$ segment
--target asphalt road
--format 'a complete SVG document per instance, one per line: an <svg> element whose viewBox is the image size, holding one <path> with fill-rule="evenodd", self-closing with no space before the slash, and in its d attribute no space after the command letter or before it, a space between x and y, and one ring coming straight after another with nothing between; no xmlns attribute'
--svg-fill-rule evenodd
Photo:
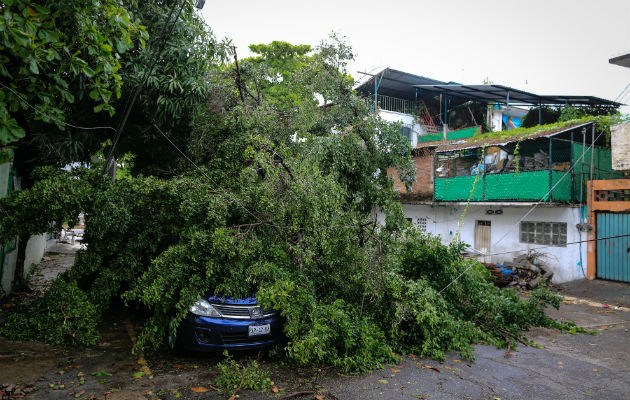
<svg viewBox="0 0 630 400"><path fill-rule="evenodd" d="M538 327L527 334L538 346L532 347L521 346L511 353L488 346L477 346L474 361L461 360L458 353L451 353L444 362L405 356L399 365L389 365L365 375L345 375L333 369L298 369L261 356L260 363L269 372L277 391L246 391L239 393L241 399L276 399L292 395L292 399L511 399L628 399L630 385L630 285L603 281L588 282L580 281L558 288L566 297L559 311L548 310L554 318L574 320L579 326L588 328L594 334L568 334ZM222 356L200 355L176 358L165 352L144 356L130 354L133 339L129 333L139 331L141 319L132 314L117 313L109 316L103 324L102 341L92 348L76 348L49 346L41 343L9 341L0 337L0 399L24 396L33 399L98 399L121 400L152 399L228 399L228 394L215 392L212 387L218 375L216 366ZM65 262L63 257L51 257L48 268L57 268ZM241 358L258 357L258 354L244 354ZM139 362L144 358L149 362L145 367ZM41 276L45 271L35 272Z"/></svg>

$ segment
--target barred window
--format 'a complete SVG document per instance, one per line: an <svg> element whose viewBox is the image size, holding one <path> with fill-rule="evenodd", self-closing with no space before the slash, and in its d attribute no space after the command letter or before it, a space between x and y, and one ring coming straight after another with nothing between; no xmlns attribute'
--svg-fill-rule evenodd
<svg viewBox="0 0 630 400"><path fill-rule="evenodd" d="M520 242L544 245L561 246L566 246L567 242L567 223L535 222L521 222L520 227Z"/></svg>
<svg viewBox="0 0 630 400"><path fill-rule="evenodd" d="M401 134L407 138L409 141L411 145L412 143L412 131L411 127L406 126L402 126L400 129Z"/></svg>
<svg viewBox="0 0 630 400"><path fill-rule="evenodd" d="M417 224L419 228L422 232L426 232L427 228L427 218L422 217L418 217L420 218L417 218Z"/></svg>

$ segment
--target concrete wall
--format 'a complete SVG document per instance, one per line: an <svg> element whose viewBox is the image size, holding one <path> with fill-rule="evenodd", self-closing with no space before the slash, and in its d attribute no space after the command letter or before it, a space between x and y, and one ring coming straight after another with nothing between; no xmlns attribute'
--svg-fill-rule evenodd
<svg viewBox="0 0 630 400"><path fill-rule="evenodd" d="M462 222L459 232L462 241L474 248L475 228L477 220L491 221L491 246L490 253L509 253L489 257L488 262L503 262L510 261L529 250L543 246L520 242L520 226L519 221L531 208L530 204L504 206L471 204L462 220L466 205L462 203L441 204L403 204L403 209L407 217L412 219L412 223L418 223L418 218L426 218L426 231L440 236L445 244L449 243L457 233L460 218ZM587 255L586 244L575 244L562 247L548 247L537 251L546 255L543 260L554 273L553 282L560 283L585 278ZM525 222L567 222L567 243L586 240L586 233L579 232L575 226L580 222L580 207L540 205L525 218ZM485 214L489 210L502 210L503 214ZM384 224L384 216L379 212L379 221ZM511 252L517 249L521 252Z"/></svg>
<svg viewBox="0 0 630 400"><path fill-rule="evenodd" d="M0 294L0 297L4 297L10 293L12 289L14 281L16 265L17 257L17 249L15 249L10 252L5 254L3 267L2 270L2 275L0 278L0 284L2 291Z"/></svg>
<svg viewBox="0 0 630 400"><path fill-rule="evenodd" d="M630 171L630 124L620 124L611 126L611 145L612 165L612 169L622 171Z"/></svg>
<svg viewBox="0 0 630 400"><path fill-rule="evenodd" d="M46 237L45 233L40 235L34 235L30 237L27 243L25 251L25 256L23 276L26 277L30 274L32 264L39 264L41 260L44 255L46 247Z"/></svg>
<svg viewBox="0 0 630 400"><path fill-rule="evenodd" d="M412 127L412 136L410 144L412 148L416 147L418 142L417 137L426 133L418 123L417 124L413 115L384 110L379 110L379 114L382 119L389 122L401 122L405 126Z"/></svg>

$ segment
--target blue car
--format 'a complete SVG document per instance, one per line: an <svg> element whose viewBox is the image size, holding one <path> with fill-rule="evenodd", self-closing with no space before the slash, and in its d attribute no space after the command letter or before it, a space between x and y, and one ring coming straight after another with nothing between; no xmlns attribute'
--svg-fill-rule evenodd
<svg viewBox="0 0 630 400"><path fill-rule="evenodd" d="M275 310L262 310L254 296L241 299L222 298L214 295L209 295L196 301L191 307L185 319L181 321L177 329L177 335L171 326L168 333L168 345L173 352L192 351L252 350L266 348L283 340L282 325L282 318Z"/></svg>

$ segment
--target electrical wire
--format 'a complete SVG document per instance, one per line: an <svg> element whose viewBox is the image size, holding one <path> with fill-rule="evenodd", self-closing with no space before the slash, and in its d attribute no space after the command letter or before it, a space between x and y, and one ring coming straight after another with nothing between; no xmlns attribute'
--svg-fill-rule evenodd
<svg viewBox="0 0 630 400"><path fill-rule="evenodd" d="M188 156L154 123L153 126L175 149L179 153L208 179L215 187L215 189L223 193L227 197L255 219L259 223L262 225L267 225L280 230L315 231L320 231L343 228L354 229L359 227L356 225L338 225L324 226L316 228L312 227L308 228L278 225L271 222L260 219L255 213L250 210L236 197L223 188L215 181L202 169Z"/></svg>
<svg viewBox="0 0 630 400"><path fill-rule="evenodd" d="M81 130L94 130L107 129L112 130L116 133L116 129L110 126L98 126L88 127L76 125L66 122L50 115L40 110L36 107L28 102L25 98L11 88L0 82L0 86L4 87L11 92L17 97L26 105L37 113L62 125L70 127Z"/></svg>
<svg viewBox="0 0 630 400"><path fill-rule="evenodd" d="M513 225L513 229L517 226L539 206L563 179L573 170L575 166L594 145L594 144L605 131L601 130L598 136L588 148L581 155L561 177L538 202L531 207L530 210ZM441 290L437 293L441 293L445 290L455 282L467 271L472 267L472 265L467 268L459 275ZM499 244L506 236L514 230L509 228L505 233L499 240L491 245L491 248ZM493 254L487 254L486 256L490 256Z"/></svg>
<svg viewBox="0 0 630 400"><path fill-rule="evenodd" d="M628 237L630 237L630 233L624 234L599 238L582 240L578 241L571 242L567 242L566 245L571 245L584 243L597 241ZM550 248L554 248L558 246L547 245L546 246L542 246L528 249L524 250L523 249L519 250L513 250L507 251L488 254L479 254L482 256L491 256L508 254L520 252L525 251L533 251L541 249Z"/></svg>
<svg viewBox="0 0 630 400"><path fill-rule="evenodd" d="M153 53L147 64L149 68L144 70L144 73L134 92L133 96L127 101L115 136L107 158L107 162L104 164L104 168L108 168L113 161L114 152L136 100L157 64L156 59L162 52L166 44L166 40L164 40L167 30L170 35L184 7L188 0L182 0L179 11L172 24L168 29L167 28L171 18L177 2L175 1L172 6L164 26L157 41L159 43L159 47L157 51Z"/></svg>
<svg viewBox="0 0 630 400"><path fill-rule="evenodd" d="M567 246L570 245L578 244L603 240L615 239L616 238L630 237L630 234L626 234L622 235L619 235L601 238L589 239L585 240L566 243ZM523 250L516 250L496 253L488 254L483 254L483 256L490 256L514 253L528 251L537 250L545 248L556 247L554 246L542 246L531 249ZM440 294L458 280L466 272L476 264L472 264L463 270L460 274L441 290L437 293Z"/></svg>

